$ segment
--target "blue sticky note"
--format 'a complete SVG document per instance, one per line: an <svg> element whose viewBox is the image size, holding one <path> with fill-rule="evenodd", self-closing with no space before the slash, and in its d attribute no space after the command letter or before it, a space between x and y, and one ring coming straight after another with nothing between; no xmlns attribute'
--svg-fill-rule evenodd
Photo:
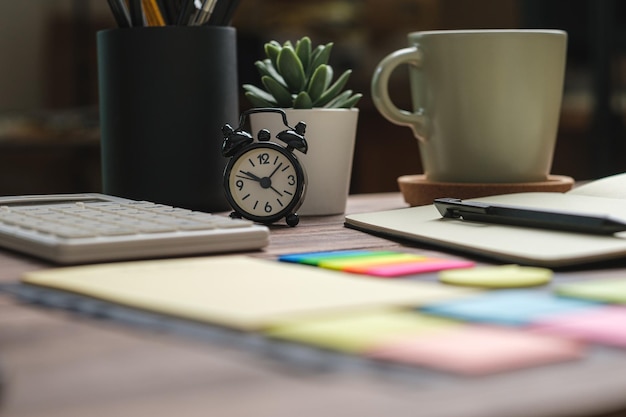
<svg viewBox="0 0 626 417"><path fill-rule="evenodd" d="M537 320L592 308L596 308L601 304L588 301L562 298L546 292L525 290L501 290L482 293L478 295L450 301L434 303L420 308L426 313L456 319L475 322L481 322L512 326L520 326L527 325Z"/></svg>

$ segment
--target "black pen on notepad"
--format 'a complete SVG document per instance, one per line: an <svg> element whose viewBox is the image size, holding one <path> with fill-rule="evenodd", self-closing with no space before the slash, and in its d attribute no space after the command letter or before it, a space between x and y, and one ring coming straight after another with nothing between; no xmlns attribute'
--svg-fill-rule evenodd
<svg viewBox="0 0 626 417"><path fill-rule="evenodd" d="M460 218L464 220L538 228L602 235L609 235L626 230L626 223L608 216L580 214L536 209L478 202L468 202L455 198L439 198L434 200L435 206L443 218Z"/></svg>

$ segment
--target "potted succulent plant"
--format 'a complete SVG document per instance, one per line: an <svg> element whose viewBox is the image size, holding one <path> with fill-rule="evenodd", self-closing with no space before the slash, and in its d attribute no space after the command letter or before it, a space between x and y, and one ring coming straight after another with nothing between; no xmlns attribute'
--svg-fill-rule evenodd
<svg viewBox="0 0 626 417"><path fill-rule="evenodd" d="M352 71L348 69L333 81L334 71L329 64L333 43L313 47L310 37L303 37L294 44L290 40L282 44L276 41L267 42L264 48L265 58L255 63L261 79L262 88L251 84L244 84L245 95L254 107L282 108L286 112L288 120L293 124L302 120L307 124L306 136L309 143L309 152L300 158L308 174L307 194L299 213L303 215L323 215L344 213L348 195L358 116L357 104L363 95L345 88ZM254 132L264 128L277 133L281 127L281 120L267 113L251 114L251 127Z"/></svg>
<svg viewBox="0 0 626 417"><path fill-rule="evenodd" d="M295 47L289 40L282 45L275 40L265 44L265 50L266 58L255 63L265 90L250 84L243 85L246 97L256 107L275 107L301 109L322 108L353 108L362 96L359 92L355 94L350 90L343 90L352 71L348 69L333 83L333 68L328 64L333 44L320 45L313 49L310 38L304 37L297 41Z"/></svg>

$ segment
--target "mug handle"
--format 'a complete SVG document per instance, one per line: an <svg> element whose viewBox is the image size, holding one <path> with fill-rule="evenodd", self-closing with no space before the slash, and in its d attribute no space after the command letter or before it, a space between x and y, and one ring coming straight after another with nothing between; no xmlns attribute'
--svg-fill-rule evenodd
<svg viewBox="0 0 626 417"><path fill-rule="evenodd" d="M388 88L389 77L398 66L402 64L408 64L419 70L422 66L423 56L421 50L416 47L409 47L394 52L385 57L378 65L374 72L371 85L372 97L375 106L384 117L391 122L398 125L410 127L414 134L419 140L426 141L427 137L427 127L428 121L422 108L418 109L414 112L400 109L393 103L389 95Z"/></svg>

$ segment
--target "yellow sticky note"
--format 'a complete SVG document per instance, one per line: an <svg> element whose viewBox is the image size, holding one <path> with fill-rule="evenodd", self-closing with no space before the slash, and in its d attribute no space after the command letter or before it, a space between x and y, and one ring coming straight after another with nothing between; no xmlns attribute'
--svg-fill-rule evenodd
<svg viewBox="0 0 626 417"><path fill-rule="evenodd" d="M452 320L419 314L413 311L391 310L370 310L311 319L297 320L285 325L280 325L265 332L272 337L350 353L361 353L392 338L414 336L459 325L459 323Z"/></svg>
<svg viewBox="0 0 626 417"><path fill-rule="evenodd" d="M551 281L553 274L552 270L545 268L520 266L518 265L505 265L501 266L489 266L466 269L448 270L439 273L439 280L447 284L468 286L490 288L507 288L526 287L544 285Z"/></svg>

